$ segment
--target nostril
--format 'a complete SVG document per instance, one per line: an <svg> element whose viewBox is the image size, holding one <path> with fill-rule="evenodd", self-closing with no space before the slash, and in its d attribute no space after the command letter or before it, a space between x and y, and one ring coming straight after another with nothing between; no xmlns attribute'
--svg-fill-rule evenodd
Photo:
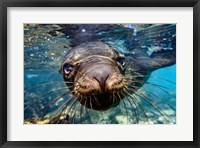
<svg viewBox="0 0 200 148"><path fill-rule="evenodd" d="M105 90L105 85L107 78L108 80L109 74L105 74L107 75L98 75L93 77L94 79L98 81L99 84L102 92L103 91Z"/></svg>

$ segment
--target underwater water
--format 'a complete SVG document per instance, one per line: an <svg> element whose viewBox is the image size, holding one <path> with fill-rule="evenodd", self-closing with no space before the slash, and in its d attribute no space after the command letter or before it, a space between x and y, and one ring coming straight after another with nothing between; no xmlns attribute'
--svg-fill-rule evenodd
<svg viewBox="0 0 200 148"><path fill-rule="evenodd" d="M138 48L150 55L155 51L159 51L160 49L169 50L173 50L175 45L176 27L174 24L162 25L164 24L120 24L120 27L115 29L102 29L85 35L92 36L91 38L85 38L80 33L84 33L88 31L88 29L80 28L72 32L66 35L67 30L63 31L64 26L52 24L45 25L37 24L25 24L24 27L24 123L28 124L32 123L39 124L49 123L49 120L60 114L60 119L66 119L65 123L84 124L176 124L176 64L168 67L158 69L152 72L149 79L147 81L140 89L144 96L150 100L150 101L138 96L134 96L139 100L136 104L131 104L128 99L123 99L118 106L109 109L105 111L97 111L81 106L80 102L74 105L70 104L63 109L63 106L72 95L68 90L62 76L59 72L61 64L65 55L73 46L91 39L96 39L113 45L121 51L125 53L134 52L133 48ZM73 39L77 37L72 35L75 34L84 40L78 40L74 43Z"/></svg>

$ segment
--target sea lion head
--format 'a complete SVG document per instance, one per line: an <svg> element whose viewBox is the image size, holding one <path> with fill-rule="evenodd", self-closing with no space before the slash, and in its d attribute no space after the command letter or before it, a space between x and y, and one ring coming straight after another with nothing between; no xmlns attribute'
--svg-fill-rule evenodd
<svg viewBox="0 0 200 148"><path fill-rule="evenodd" d="M124 54L123 54L115 48L109 45L105 44L101 42L90 42L88 43L84 43L74 48L67 53L61 65L60 73L62 74L67 85L72 92L81 104L86 107L96 110L106 110L114 106L118 105L120 101L123 97L122 91L126 86L126 82L123 77L126 67L126 60ZM71 81L73 83L67 83Z"/></svg>

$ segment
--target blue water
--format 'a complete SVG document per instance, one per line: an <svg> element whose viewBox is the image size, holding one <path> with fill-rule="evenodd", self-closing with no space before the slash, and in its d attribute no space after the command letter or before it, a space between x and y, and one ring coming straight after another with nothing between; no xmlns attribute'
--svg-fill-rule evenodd
<svg viewBox="0 0 200 148"><path fill-rule="evenodd" d="M38 121L35 123L47 123L49 117L52 117L59 107L70 97L70 92L68 96L64 97L54 104L48 112L49 112L42 122L39 120L45 106L54 99L63 94L67 90L66 86L63 82L63 78L61 74L59 74L60 65L66 52L71 49L70 40L66 35L61 32L57 31L57 36L52 36L49 31L59 30L59 26L55 25L44 25L34 24L28 25L28 24L24 26L25 37L24 35L24 87L24 115L25 123L31 123L26 121L32 118ZM159 69L153 72L148 80L149 84L145 84L141 89L141 91L146 90L151 93L145 93L147 97L151 99L156 105L159 111L150 103L141 98L138 98L142 108L139 105L133 106L126 100L120 103L119 106L115 107L103 112L86 109L80 110L80 104L76 105L69 113L70 116L75 116L73 123L84 123L89 124L93 123L98 124L176 124L176 65ZM109 40L105 42L115 45L121 52L128 52L124 44L124 40L118 40L116 41ZM139 32L138 28L143 29L149 29L142 26L142 25L137 28L137 25L130 25L133 26L135 39L137 36L137 32ZM163 46L171 48L171 42L170 42L161 45ZM151 49L159 45L149 45ZM144 47L148 47L147 42L144 42ZM137 38L141 40L141 36ZM137 114L134 114L136 110Z"/></svg>

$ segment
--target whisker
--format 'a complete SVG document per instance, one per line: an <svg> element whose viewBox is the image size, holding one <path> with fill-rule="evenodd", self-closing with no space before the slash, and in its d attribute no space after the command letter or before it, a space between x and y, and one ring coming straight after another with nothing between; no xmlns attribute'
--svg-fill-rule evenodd
<svg viewBox="0 0 200 148"><path fill-rule="evenodd" d="M48 95L55 92L55 93L62 90L66 90L67 87L63 87L65 88L62 88L50 91L44 94L38 98L37 99L41 100L40 101ZM29 108L32 107L33 104L37 102L36 98L35 100L34 98L36 97L29 98L32 100L33 99L32 103L25 107L24 110L24 111ZM66 91L69 92L71 91Z"/></svg>
<svg viewBox="0 0 200 148"><path fill-rule="evenodd" d="M164 111L163 113L161 108L160 110L160 108L157 104L157 103L150 99L144 94L140 94L138 91L137 93L134 94L137 95L143 99L148 103L152 105L157 112L161 114L159 115L161 115L167 120L165 121L169 121L173 123L169 117ZM167 117L169 118L166 118Z"/></svg>
<svg viewBox="0 0 200 148"><path fill-rule="evenodd" d="M93 96L98 105L100 106L100 104L95 95Z"/></svg>
<svg viewBox="0 0 200 148"><path fill-rule="evenodd" d="M65 101L65 103L63 103L63 105L58 110L61 110L61 112L59 113L59 115L57 116L57 120L59 120L61 116L64 111L66 109L69 104L74 99L75 99L74 96L72 96ZM61 109L62 109L62 110Z"/></svg>
<svg viewBox="0 0 200 148"><path fill-rule="evenodd" d="M167 95L171 96L175 97L174 96L176 92L172 89L168 88L164 86L159 85L151 83L147 82L149 83L145 83L155 87L159 88L159 89L167 94ZM174 93L172 94L171 94L164 89L166 89L170 91Z"/></svg>
<svg viewBox="0 0 200 148"><path fill-rule="evenodd" d="M33 115L30 119L31 120L36 117L35 122L37 122L38 119L42 121L43 120L43 118L41 118L39 119L39 116L36 114ZM63 96L65 96L66 93L65 93L58 98L62 98ZM37 112L41 112L42 109L39 110L37 110ZM47 114L43 113L43 116L45 116ZM37 109L36 107L35 109ZM36 116L37 116L37 117Z"/></svg>
<svg viewBox="0 0 200 148"><path fill-rule="evenodd" d="M133 117L136 117L136 123L140 122L139 121L138 118L138 114L136 114L136 108L135 110L136 106L135 102L134 101L135 107L134 106L130 100L129 101L129 97L127 97L127 99L129 103L133 108L133 109L135 116Z"/></svg>
<svg viewBox="0 0 200 148"><path fill-rule="evenodd" d="M151 92L146 90L147 89L142 88L140 89L145 91L143 92L146 92L151 95L162 101L164 100ZM176 111L177 110L173 107L172 106L171 104L167 103L166 103L172 110Z"/></svg>
<svg viewBox="0 0 200 148"><path fill-rule="evenodd" d="M157 84L147 81L146 83L151 85L163 88L170 90L174 90L172 89L162 85Z"/></svg>
<svg viewBox="0 0 200 148"><path fill-rule="evenodd" d="M74 112L72 116L72 123L75 124L75 120L77 119L75 119L76 111L77 111L76 106L78 103L78 102L77 100L73 108Z"/></svg>
<svg viewBox="0 0 200 148"><path fill-rule="evenodd" d="M129 104L131 104L132 107L133 107L133 110L136 118L136 121L138 123L139 121L138 119L140 119L138 118L138 114L136 113L136 109L138 113L137 106L133 100L134 105L131 103L131 101L129 100L129 97L127 97L127 100L128 100ZM123 93L124 91L121 91L122 94L125 97L127 96ZM135 106L134 106L135 105Z"/></svg>
<svg viewBox="0 0 200 148"><path fill-rule="evenodd" d="M82 119L83 107L81 103L83 99L84 98L81 98L80 103L80 122L82 125Z"/></svg>
<svg viewBox="0 0 200 148"><path fill-rule="evenodd" d="M141 77L148 78L153 78L163 80L170 83L175 85L177 83L170 80L163 78L153 75L147 76L143 75L137 76L134 75L134 76L129 75L131 76L125 76L123 77L124 79L129 78L127 79L132 78L141 78L139 77L143 78Z"/></svg>
<svg viewBox="0 0 200 148"><path fill-rule="evenodd" d="M163 80L172 84L176 85L176 82L174 82L170 80L156 76L152 75L150 75L150 78L154 78L158 79Z"/></svg>
<svg viewBox="0 0 200 148"><path fill-rule="evenodd" d="M24 91L26 91L30 89L37 88L38 87L47 85L52 84L60 84L64 83L65 85L65 83L70 84L78 83L76 82L61 81L57 81L55 82L44 83L42 84L30 87L24 89Z"/></svg>
<svg viewBox="0 0 200 148"><path fill-rule="evenodd" d="M122 100L123 103L126 111L127 120L127 124L129 120L128 119L128 111L124 101L121 97L117 91L117 95L120 100Z"/></svg>
<svg viewBox="0 0 200 148"><path fill-rule="evenodd" d="M155 84L151 82L146 81L146 82L145 81L141 81L137 80L138 81L133 81L131 82L136 82L141 84L145 83L145 84L150 84L148 85L154 86L158 88L169 95L173 95L171 94L170 94L165 90L164 89L170 90L171 91L175 93L176 92L172 89L158 84ZM131 87L131 84L129 84L130 85ZM132 86L133 86L134 85L132 85Z"/></svg>
<svg viewBox="0 0 200 148"><path fill-rule="evenodd" d="M83 108L81 104L80 111L80 122L82 125L82 110Z"/></svg>
<svg viewBox="0 0 200 148"><path fill-rule="evenodd" d="M136 73L134 75L126 74L122 77L124 78L131 78L144 77L144 75Z"/></svg>
<svg viewBox="0 0 200 148"><path fill-rule="evenodd" d="M70 113L73 107L76 103L76 102L79 100L75 99L74 100L70 106L69 110L67 110L67 114L71 114Z"/></svg>
<svg viewBox="0 0 200 148"><path fill-rule="evenodd" d="M63 94L49 103L44 107L46 108L47 106L47 108L43 113L41 119L42 120L48 111L50 109L51 109L52 106L59 100L67 94L68 93L65 93Z"/></svg>
<svg viewBox="0 0 200 148"><path fill-rule="evenodd" d="M133 101L136 106L136 103L135 102L137 102L137 104L140 108L142 111L144 115L147 123L148 122L148 118L145 111L144 110L138 99L137 98L133 96L130 93L125 90L124 91L129 97L132 98L133 100L135 100ZM134 102L134 101L136 101Z"/></svg>
<svg viewBox="0 0 200 148"><path fill-rule="evenodd" d="M113 106L115 103L115 98L114 100L113 93L114 93L113 91L111 96L110 94L110 101L112 99L113 104L112 102Z"/></svg>
<svg viewBox="0 0 200 148"><path fill-rule="evenodd" d="M126 111L127 123L129 122L128 113L127 107L125 103L124 99L119 99L122 100L123 103Z"/></svg>
<svg viewBox="0 0 200 148"><path fill-rule="evenodd" d="M91 103L92 99L90 95L89 99L90 97L90 108L93 109L92 106L92 101Z"/></svg>
<svg viewBox="0 0 200 148"><path fill-rule="evenodd" d="M141 102L137 102L139 107L140 107L141 111L142 109L143 114L145 117L147 124L149 122L148 118L144 109L140 103ZM134 98L136 96L131 96Z"/></svg>
<svg viewBox="0 0 200 148"><path fill-rule="evenodd" d="M84 105L86 109L87 100L86 98L84 103L86 103Z"/></svg>

